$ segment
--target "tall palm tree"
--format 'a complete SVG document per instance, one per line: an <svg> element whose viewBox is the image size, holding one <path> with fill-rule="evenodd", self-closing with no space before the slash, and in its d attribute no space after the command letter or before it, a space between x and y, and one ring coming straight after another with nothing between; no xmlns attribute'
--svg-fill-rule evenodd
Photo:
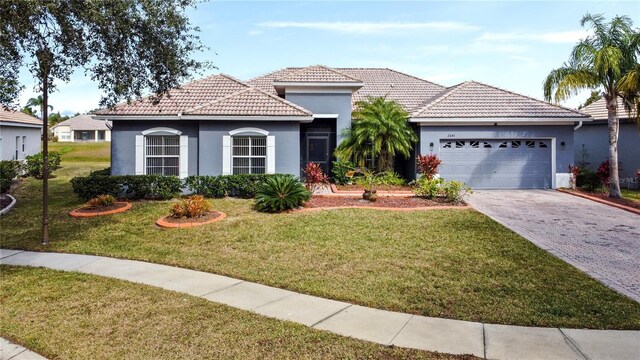
<svg viewBox="0 0 640 360"><path fill-rule="evenodd" d="M345 138L336 150L336 157L344 159L352 159L355 163L360 164L367 158L378 158L375 165L378 172L393 170L395 155L409 156L414 144L417 140L417 136L407 121L409 115L397 102L388 100L384 97L370 97L365 101L360 101L355 104L357 110L352 113L353 120L351 128L343 132Z"/></svg>
<svg viewBox="0 0 640 360"><path fill-rule="evenodd" d="M25 107L28 108L33 107L37 107L40 111L41 115L42 114L44 113L43 108L44 101L42 95L39 95L35 98L30 98L27 102ZM48 106L48 110L53 110L53 106L49 105Z"/></svg>
<svg viewBox="0 0 640 360"><path fill-rule="evenodd" d="M609 196L615 198L621 198L618 169L618 151L617 147L619 131L618 106L618 98L625 99L625 105L636 103L638 96L638 91L628 91L628 87L621 86L625 80L629 78L632 71L637 68L640 54L640 30L634 29L631 19L625 16L616 16L607 23L602 15L594 15L586 14L581 21L581 26L589 25L594 34L579 42L573 49L569 61L558 68L551 71L544 83L544 96L547 101L553 100L557 102L564 100L584 89L599 89L605 99L608 112L608 133L609 143L610 183Z"/></svg>

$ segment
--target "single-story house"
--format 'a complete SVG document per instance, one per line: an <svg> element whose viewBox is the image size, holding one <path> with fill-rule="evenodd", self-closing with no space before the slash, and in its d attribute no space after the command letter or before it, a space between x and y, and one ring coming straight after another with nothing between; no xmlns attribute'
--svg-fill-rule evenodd
<svg viewBox="0 0 640 360"><path fill-rule="evenodd" d="M37 118L19 111L6 110L0 105L0 160L23 160L28 156L33 155L40 152L41 135L42 131L42 121Z"/></svg>
<svg viewBox="0 0 640 360"><path fill-rule="evenodd" d="M608 113L605 99L603 98L585 107L581 111L591 116L593 121L584 124L575 131L574 140L575 163L595 171L601 163L609 159L608 120ZM622 187L638 187L635 178L636 171L640 169L640 126L635 122L636 111L629 112L624 106L622 99L618 99L618 114L620 125L618 144L619 174Z"/></svg>
<svg viewBox="0 0 640 360"><path fill-rule="evenodd" d="M260 173L288 173L301 177L303 165L312 161L320 164L329 172L335 147L342 141L342 130L350 126L354 103L370 96L384 96L399 103L410 115L408 120L420 137L409 160L398 159L397 171L409 179L416 176L415 159L418 154L434 153L444 160L439 172L444 178L461 180L475 188L552 188L569 186L568 166L573 163L573 129L578 122L591 120L586 114L471 80L448 88L417 77L386 68L331 68L319 65L300 68L285 68L245 82L223 74L210 76L172 90L155 105L145 99L98 112L97 119L112 121L111 174L162 174L179 176Z"/></svg>
<svg viewBox="0 0 640 360"><path fill-rule="evenodd" d="M51 130L54 136L61 142L94 142L111 141L111 136L110 123L103 120L95 119L93 115L79 115L61 122L52 127Z"/></svg>

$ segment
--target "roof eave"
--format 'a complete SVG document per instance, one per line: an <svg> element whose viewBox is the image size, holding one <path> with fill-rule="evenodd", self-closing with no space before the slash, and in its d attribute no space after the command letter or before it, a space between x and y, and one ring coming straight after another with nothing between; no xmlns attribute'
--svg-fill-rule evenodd
<svg viewBox="0 0 640 360"><path fill-rule="evenodd" d="M520 125L524 124L539 125L565 125L574 124L578 122L589 122L593 120L588 117L576 117L574 118L564 117L491 117L493 118L485 117L451 118L443 117L435 118L411 117L408 122L417 123L421 125L434 124L445 125L449 124L460 125L474 124L472 125L491 125L495 124L508 125Z"/></svg>
<svg viewBox="0 0 640 360"><path fill-rule="evenodd" d="M131 121L140 120L159 120L163 121L180 120L207 120L230 121L276 121L280 122L284 121L305 122L312 122L314 118L311 115L307 116L288 116L284 115L272 116L247 116L225 115L183 115L179 116L175 115L171 116L161 115L162 116L152 115L101 115L96 117L96 118L104 120L127 120Z"/></svg>

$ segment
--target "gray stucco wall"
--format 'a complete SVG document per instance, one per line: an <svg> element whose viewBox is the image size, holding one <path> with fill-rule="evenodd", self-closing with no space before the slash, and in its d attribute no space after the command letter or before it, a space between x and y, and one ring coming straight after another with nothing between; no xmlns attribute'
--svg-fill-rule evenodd
<svg viewBox="0 0 640 360"><path fill-rule="evenodd" d="M352 108L351 101L351 93L297 93L288 91L285 96L287 100L301 106L315 114L338 114L336 125L336 143L339 144L342 140L341 134L343 129L350 127L351 121L351 112Z"/></svg>
<svg viewBox="0 0 640 360"><path fill-rule="evenodd" d="M270 136L275 136L276 169L276 173L285 173L300 177L300 124L297 122L265 122L255 121L251 122L229 121L201 121L200 126L200 175L221 175L223 158L222 154L223 148L223 135L229 135L229 131L242 128L249 127L262 129L268 131Z"/></svg>
<svg viewBox="0 0 640 360"><path fill-rule="evenodd" d="M157 127L169 127L181 131L182 135L186 135L190 138L188 142L189 148L189 156L188 175L198 175L198 143L199 127L198 122L192 121L155 121L137 120L135 121L123 120L118 121L113 121L111 152L111 171L112 175L131 175L135 174L135 139L136 135L141 135L142 131Z"/></svg>
<svg viewBox="0 0 640 360"><path fill-rule="evenodd" d="M609 158L608 145L608 131L606 123L594 124L585 124L575 132L574 139L575 163L580 164L585 161L588 168L596 170L601 163ZM620 129L619 136L618 151L619 161L621 164L621 169L620 174L621 186L626 187L637 185L633 183L634 179L635 173L640 167L640 131L636 125L632 123L622 123ZM583 145L588 156L584 160L582 153Z"/></svg>
<svg viewBox="0 0 640 360"><path fill-rule="evenodd" d="M19 143L18 160L23 160L27 156L33 155L41 151L41 128L34 128L15 126L10 126L4 125L0 125L0 160L15 160L16 138L18 135L20 138ZM26 135L25 150L26 151L22 152L22 137Z"/></svg>
<svg viewBox="0 0 640 360"><path fill-rule="evenodd" d="M299 132L300 126L298 122L270 122L206 121L133 121L121 120L113 122L111 154L112 175L135 174L135 135L141 135L142 131L156 127L168 127L181 131L183 135L189 136L189 164L188 171L189 175L222 175L222 167L223 135L229 135L229 131L247 127L258 128L268 131L270 135L275 136L276 173L287 173L300 176L299 160L300 148L300 137Z"/></svg>
<svg viewBox="0 0 640 360"><path fill-rule="evenodd" d="M497 139L502 138L506 139L519 138L556 138L556 173L568 173L568 166L574 164L573 125L564 125L562 126L424 126L420 127L420 154L439 153L440 140L483 139ZM434 143L434 148L431 152L429 148L430 143ZM562 141L566 142L563 149L560 145Z"/></svg>

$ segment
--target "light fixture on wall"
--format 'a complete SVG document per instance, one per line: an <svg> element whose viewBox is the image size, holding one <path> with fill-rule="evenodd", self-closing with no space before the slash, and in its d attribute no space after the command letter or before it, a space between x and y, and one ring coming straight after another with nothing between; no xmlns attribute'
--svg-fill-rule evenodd
<svg viewBox="0 0 640 360"><path fill-rule="evenodd" d="M434 143L432 142L430 142L429 146L429 150L432 151L433 151L434 147Z"/></svg>
<svg viewBox="0 0 640 360"><path fill-rule="evenodd" d="M561 141L560 145L562 150L563 149L565 148L565 142L563 141Z"/></svg>

